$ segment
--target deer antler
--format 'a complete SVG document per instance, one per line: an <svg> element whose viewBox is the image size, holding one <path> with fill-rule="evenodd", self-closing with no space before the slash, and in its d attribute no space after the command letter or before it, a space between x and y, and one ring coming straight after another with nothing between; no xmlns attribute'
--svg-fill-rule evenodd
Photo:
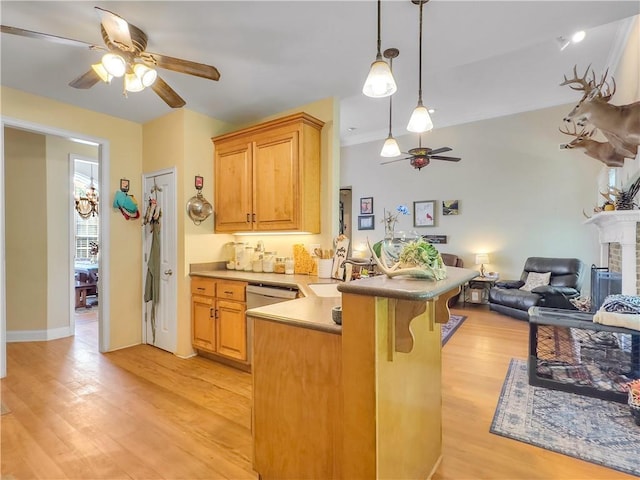
<svg viewBox="0 0 640 480"><path fill-rule="evenodd" d="M611 77L613 88L610 87L608 82L606 82L606 78L608 74L608 68L602 77L600 82L598 83L596 87L599 91L600 95L604 101L608 102L615 92L616 88L615 79Z"/></svg>
<svg viewBox="0 0 640 480"><path fill-rule="evenodd" d="M587 131L586 127L583 127L580 133L577 132L577 130L575 122L572 122L573 126L573 132L569 132L568 126L566 130L566 131L559 127L559 131L564 134L578 138L586 137L590 137L594 134L595 130L595 129L590 130L592 131Z"/></svg>
<svg viewBox="0 0 640 480"><path fill-rule="evenodd" d="M573 72L575 77L571 79L567 79L566 75L564 75L564 81L559 85L562 86L569 85L571 89L579 91L584 91L586 96L593 90L594 86L593 81L588 81L587 78L591 65L590 63L582 77L578 77L577 70L577 65L574 65ZM570 84L578 83L580 86L575 87Z"/></svg>

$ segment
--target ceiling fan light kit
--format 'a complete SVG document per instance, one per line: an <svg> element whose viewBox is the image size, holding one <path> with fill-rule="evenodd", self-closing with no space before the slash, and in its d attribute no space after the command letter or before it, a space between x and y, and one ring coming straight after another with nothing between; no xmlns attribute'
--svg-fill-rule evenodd
<svg viewBox="0 0 640 480"><path fill-rule="evenodd" d="M110 83L114 76L109 73L101 62L97 64L94 64L91 66L93 70L100 78L104 83Z"/></svg>
<svg viewBox="0 0 640 480"><path fill-rule="evenodd" d="M157 73L155 69L150 68L143 64L139 63L133 66L133 71L136 76L144 87L150 87L154 83L157 78Z"/></svg>
<svg viewBox="0 0 640 480"><path fill-rule="evenodd" d="M389 65L383 59L381 53L381 23L380 18L381 4L381 0L378 0L377 5L377 52L376 59L371 65L369 72L362 90L366 96L376 98L381 98L389 96L393 94L397 91L397 86Z"/></svg>

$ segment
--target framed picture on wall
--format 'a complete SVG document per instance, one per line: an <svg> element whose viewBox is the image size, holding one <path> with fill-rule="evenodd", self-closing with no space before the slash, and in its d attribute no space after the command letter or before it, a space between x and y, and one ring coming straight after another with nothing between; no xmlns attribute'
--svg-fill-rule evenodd
<svg viewBox="0 0 640 480"><path fill-rule="evenodd" d="M363 215L368 215L373 214L373 197L363 197L361 198L360 199L360 214Z"/></svg>
<svg viewBox="0 0 640 480"><path fill-rule="evenodd" d="M374 215L369 215L367 216L358 216L358 230L373 230L375 229L374 222Z"/></svg>
<svg viewBox="0 0 640 480"><path fill-rule="evenodd" d="M435 208L436 200L431 200L429 201L413 201L414 225L416 227L430 227L436 225L436 215Z"/></svg>
<svg viewBox="0 0 640 480"><path fill-rule="evenodd" d="M459 201L457 200L446 200L442 202L442 212L443 216L454 215L458 215L459 211Z"/></svg>

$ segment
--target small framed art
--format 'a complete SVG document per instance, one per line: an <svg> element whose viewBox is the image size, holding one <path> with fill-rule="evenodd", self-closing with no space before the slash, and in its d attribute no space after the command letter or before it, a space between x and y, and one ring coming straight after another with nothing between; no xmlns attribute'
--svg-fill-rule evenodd
<svg viewBox="0 0 640 480"><path fill-rule="evenodd" d="M457 200L446 200L442 202L442 212L443 216L454 215L458 215L459 211L459 201Z"/></svg>
<svg viewBox="0 0 640 480"><path fill-rule="evenodd" d="M125 178L121 178L120 181L120 190L125 193L128 193L130 184L129 180Z"/></svg>
<svg viewBox="0 0 640 480"><path fill-rule="evenodd" d="M435 208L436 200L432 200L428 201L413 201L414 219L414 227L428 227L436 225L436 215Z"/></svg>
<svg viewBox="0 0 640 480"><path fill-rule="evenodd" d="M363 197L361 198L360 199L360 214L363 215L368 215L373 214L373 197Z"/></svg>
<svg viewBox="0 0 640 480"><path fill-rule="evenodd" d="M373 230L375 229L374 222L374 215L369 215L367 216L358 216L358 230Z"/></svg>

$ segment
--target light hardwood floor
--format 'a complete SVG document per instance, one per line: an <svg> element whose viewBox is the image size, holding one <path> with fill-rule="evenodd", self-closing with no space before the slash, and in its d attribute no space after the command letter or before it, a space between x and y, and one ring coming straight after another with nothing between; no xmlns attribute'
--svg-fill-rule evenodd
<svg viewBox="0 0 640 480"><path fill-rule="evenodd" d="M153 347L138 346L106 354L97 353L97 322L78 321L76 337L48 342L8 344L8 377L1 381L2 401L11 412L1 416L1 467L2 479L204 479L257 479L251 465L250 410L251 375L201 358L183 360ZM453 310L469 317L443 349L443 381L444 459L433 480L498 479L621 479L634 477L488 433L510 358L527 358L527 323L486 311L483 306Z"/></svg>

